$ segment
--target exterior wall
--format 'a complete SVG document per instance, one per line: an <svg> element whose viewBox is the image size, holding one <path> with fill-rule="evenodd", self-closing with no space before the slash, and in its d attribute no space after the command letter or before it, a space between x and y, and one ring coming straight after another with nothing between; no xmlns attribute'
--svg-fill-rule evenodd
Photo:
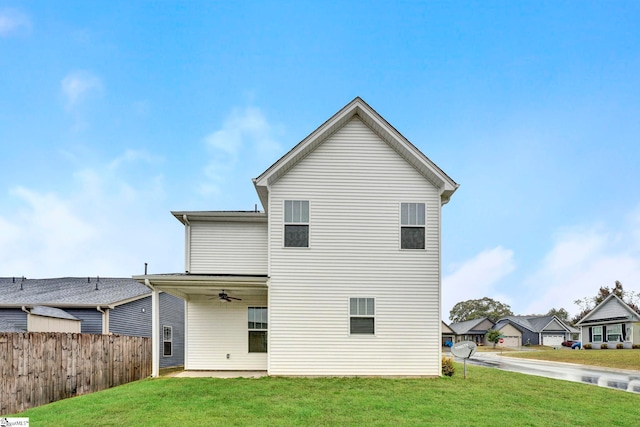
<svg viewBox="0 0 640 427"><path fill-rule="evenodd" d="M441 372L440 295L440 199L438 191L401 157L358 119L353 119L271 186L269 205L270 272L269 301L270 312L269 373L273 375L416 375L439 376ZM283 204L289 199L310 201L310 248L283 248ZM426 202L426 250L400 250L400 202ZM351 336L349 332L349 297L375 297L375 335Z"/></svg>
<svg viewBox="0 0 640 427"><path fill-rule="evenodd" d="M522 333L516 328L510 324L508 324L499 330L504 336L504 346L509 347L517 347L521 346L522 342Z"/></svg>
<svg viewBox="0 0 640 427"><path fill-rule="evenodd" d="M566 328L557 321L555 320L554 320L548 324L543 330L544 333L556 332L560 333L564 335L566 331Z"/></svg>
<svg viewBox="0 0 640 427"><path fill-rule="evenodd" d="M166 293L159 294L160 318L160 326L159 330L160 338L160 367L184 366L185 330L185 300ZM163 356L163 326L172 326L172 356ZM145 298L149 300L149 307L151 304L151 298ZM148 310L150 313L151 307Z"/></svg>
<svg viewBox="0 0 640 427"><path fill-rule="evenodd" d="M30 314L27 316L28 332L56 332L77 333L81 333L81 321L68 319L55 318Z"/></svg>
<svg viewBox="0 0 640 427"><path fill-rule="evenodd" d="M163 292L159 294L160 316L160 368L182 366L184 362L184 300ZM121 335L150 337L152 333L152 306L151 295L116 307L110 311L109 320L109 332ZM173 337L173 351L172 356L163 356L162 326L171 326Z"/></svg>
<svg viewBox="0 0 640 427"><path fill-rule="evenodd" d="M102 313L98 312L95 308L72 309L64 308L66 312L81 320L81 332L91 334L102 334Z"/></svg>
<svg viewBox="0 0 640 427"><path fill-rule="evenodd" d="M628 316L630 312L623 307L617 299L611 298L606 304L598 308L598 309L592 316L588 316L590 321L602 319L607 319L619 317Z"/></svg>
<svg viewBox="0 0 640 427"><path fill-rule="evenodd" d="M267 307L267 297L243 297L242 301L234 301L230 303L221 303L217 299L211 300L206 297L191 297L187 302L187 323L188 327L187 348L187 353L185 361L185 369L192 370L267 370L267 353L248 353L248 307ZM271 331L267 331L270 339Z"/></svg>
<svg viewBox="0 0 640 427"><path fill-rule="evenodd" d="M526 329L522 331L522 345L539 345L540 343L540 336L538 333L530 331Z"/></svg>
<svg viewBox="0 0 640 427"><path fill-rule="evenodd" d="M109 332L120 335L150 337L152 326L151 297L149 296L125 304L119 305L112 309L109 314ZM159 312L162 314L162 310Z"/></svg>
<svg viewBox="0 0 640 427"><path fill-rule="evenodd" d="M24 329L24 331L27 331L27 314L19 308L5 308L0 310L0 318L1 318L19 328Z"/></svg>
<svg viewBox="0 0 640 427"><path fill-rule="evenodd" d="M239 222L220 222L200 221L192 220L191 225L191 236L190 261L187 270L193 274L219 273L224 274L250 274L263 275L267 273L267 223Z"/></svg>

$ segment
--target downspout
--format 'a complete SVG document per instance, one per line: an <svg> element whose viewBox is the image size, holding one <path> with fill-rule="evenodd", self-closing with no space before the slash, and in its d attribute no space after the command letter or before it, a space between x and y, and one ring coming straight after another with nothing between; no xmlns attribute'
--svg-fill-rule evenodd
<svg viewBox="0 0 640 427"><path fill-rule="evenodd" d="M185 224L185 272L188 274L190 271L190 240L191 235L190 230L191 225L186 214L183 214L183 220Z"/></svg>
<svg viewBox="0 0 640 427"><path fill-rule="evenodd" d="M159 336L159 291L150 283L149 279L145 279L145 284L152 292L152 364L152 371L151 376L155 378L159 377L159 359L160 361L159 352L160 347Z"/></svg>
<svg viewBox="0 0 640 427"><path fill-rule="evenodd" d="M100 306L96 306L97 311L101 313L102 313L102 334L109 334L110 325L109 322L109 310L107 307L107 311L103 310Z"/></svg>

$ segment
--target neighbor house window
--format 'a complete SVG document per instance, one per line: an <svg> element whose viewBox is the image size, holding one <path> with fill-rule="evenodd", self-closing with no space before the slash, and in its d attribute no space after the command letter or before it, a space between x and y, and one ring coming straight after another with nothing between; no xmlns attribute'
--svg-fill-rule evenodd
<svg viewBox="0 0 640 427"><path fill-rule="evenodd" d="M163 326L163 355L164 357L168 357L172 356L172 327L170 326Z"/></svg>
<svg viewBox="0 0 640 427"><path fill-rule="evenodd" d="M425 203L401 203L401 249L425 249Z"/></svg>
<svg viewBox="0 0 640 427"><path fill-rule="evenodd" d="M248 349L249 353L267 353L267 338L268 316L268 311L266 307L248 307L248 339L249 345Z"/></svg>
<svg viewBox="0 0 640 427"><path fill-rule="evenodd" d="M602 326L595 326L593 327L592 328L592 341L595 342L602 342L602 337L603 339L602 332Z"/></svg>
<svg viewBox="0 0 640 427"><path fill-rule="evenodd" d="M303 200L286 200L284 206L284 247L309 247L309 201Z"/></svg>
<svg viewBox="0 0 640 427"><path fill-rule="evenodd" d="M616 324L612 325L609 325L606 330L607 337L607 341L612 342L618 341L622 341L622 325L620 324Z"/></svg>
<svg viewBox="0 0 640 427"><path fill-rule="evenodd" d="M374 298L350 298L350 334L375 334L375 302Z"/></svg>

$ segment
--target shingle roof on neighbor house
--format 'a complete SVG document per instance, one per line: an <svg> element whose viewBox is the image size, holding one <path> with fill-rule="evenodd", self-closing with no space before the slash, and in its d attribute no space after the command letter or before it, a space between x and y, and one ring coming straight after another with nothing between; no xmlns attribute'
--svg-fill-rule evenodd
<svg viewBox="0 0 640 427"><path fill-rule="evenodd" d="M488 318L484 317L483 318L475 319L462 322L454 323L450 324L449 327L451 329L458 335L468 334L479 333L483 334L487 332L487 329L475 329L475 327L486 320Z"/></svg>
<svg viewBox="0 0 640 427"><path fill-rule="evenodd" d="M506 323L510 323L518 329L524 328L532 332L542 332L554 319L559 321L563 325L571 332L576 332L576 330L566 325L559 319L555 316L551 315L552 316L506 316L498 320L494 328L500 330Z"/></svg>
<svg viewBox="0 0 640 427"><path fill-rule="evenodd" d="M48 317L71 320L76 320L80 321L81 320L70 314L63 310L51 307L41 306L34 306L30 311L31 314Z"/></svg>
<svg viewBox="0 0 640 427"><path fill-rule="evenodd" d="M86 306L109 306L116 305L149 295L151 291L145 286L130 278L120 278L74 277L47 279L28 279L5 277L0 279L0 307L15 307L25 305L54 305L58 307L71 306L77 307Z"/></svg>

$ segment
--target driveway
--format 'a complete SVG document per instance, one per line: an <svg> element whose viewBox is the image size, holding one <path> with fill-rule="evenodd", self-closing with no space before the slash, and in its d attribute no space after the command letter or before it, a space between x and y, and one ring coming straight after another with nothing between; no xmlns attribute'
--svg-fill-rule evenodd
<svg viewBox="0 0 640 427"><path fill-rule="evenodd" d="M467 361L468 364L495 368L508 371L557 379L584 383L633 392L640 393L640 371L620 370L592 367L584 365L508 357L497 353L483 352L478 352ZM457 362L462 362L462 359L455 358Z"/></svg>

